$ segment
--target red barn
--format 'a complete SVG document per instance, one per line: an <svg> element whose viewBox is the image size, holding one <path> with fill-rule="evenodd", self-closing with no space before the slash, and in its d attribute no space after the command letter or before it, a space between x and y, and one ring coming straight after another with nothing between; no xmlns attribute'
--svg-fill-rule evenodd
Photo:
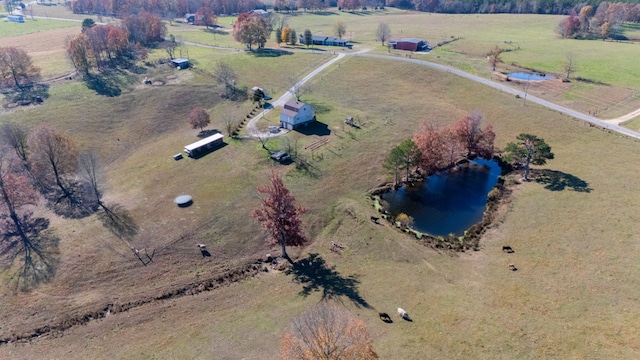
<svg viewBox="0 0 640 360"><path fill-rule="evenodd" d="M404 38L397 40L391 40L389 43L394 49L412 51L421 51L428 50L428 45L426 41L421 39L415 38Z"/></svg>

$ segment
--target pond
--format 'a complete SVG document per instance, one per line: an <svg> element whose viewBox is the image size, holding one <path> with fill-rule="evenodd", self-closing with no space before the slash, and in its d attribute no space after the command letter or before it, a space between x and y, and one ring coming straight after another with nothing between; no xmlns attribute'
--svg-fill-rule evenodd
<svg viewBox="0 0 640 360"><path fill-rule="evenodd" d="M401 213L405 213L414 219L411 227L421 232L436 235L447 235L451 233L460 236L472 225L482 220L489 192L497 183L501 170L500 166L493 160L477 159L468 164L460 165L458 169L447 171L430 176L426 181L413 187L405 187L390 191L381 196L388 212L394 217Z"/></svg>
<svg viewBox="0 0 640 360"><path fill-rule="evenodd" d="M526 80L524 81L533 80L548 80L556 78L552 75L540 74L533 73L519 72L512 72L507 75L509 79Z"/></svg>

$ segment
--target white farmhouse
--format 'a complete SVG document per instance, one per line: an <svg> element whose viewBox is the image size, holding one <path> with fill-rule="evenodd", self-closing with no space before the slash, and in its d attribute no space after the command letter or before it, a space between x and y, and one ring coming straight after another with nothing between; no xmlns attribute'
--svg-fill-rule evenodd
<svg viewBox="0 0 640 360"><path fill-rule="evenodd" d="M292 130L297 127L301 125L306 125L310 122L315 120L315 116L312 108L310 105L294 100L289 100L284 106L280 113L280 119L281 127L287 129Z"/></svg>

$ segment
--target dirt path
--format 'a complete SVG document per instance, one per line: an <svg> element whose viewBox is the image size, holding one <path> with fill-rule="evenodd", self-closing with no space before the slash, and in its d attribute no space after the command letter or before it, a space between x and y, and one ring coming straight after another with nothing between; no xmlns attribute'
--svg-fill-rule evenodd
<svg viewBox="0 0 640 360"><path fill-rule="evenodd" d="M625 122L634 118L640 116L640 109L638 109L634 111L625 115L615 118L606 120L602 120L606 122L613 124L618 125L621 123Z"/></svg>

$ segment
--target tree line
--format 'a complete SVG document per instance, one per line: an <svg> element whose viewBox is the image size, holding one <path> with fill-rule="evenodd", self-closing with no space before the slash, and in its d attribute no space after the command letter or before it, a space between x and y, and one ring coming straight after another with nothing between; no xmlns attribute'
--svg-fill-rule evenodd
<svg viewBox="0 0 640 360"><path fill-rule="evenodd" d="M591 39L625 39L620 30L620 25L624 22L632 22L636 23L640 22L640 4L636 4L619 2L614 3L602 2L596 7L589 5L584 6L577 12L571 12L570 15L559 23L557 31L564 38Z"/></svg>
<svg viewBox="0 0 640 360"><path fill-rule="evenodd" d="M400 174L404 170L407 181L411 175L411 171L415 168L419 169L421 176L426 177L444 169L449 168L462 159L470 159L476 157L490 159L493 155L495 134L490 124L482 128L483 116L478 112L473 112L456 121L452 126L438 127L430 123L424 123L418 132L414 134L412 139L405 140L399 145L393 148L383 162L384 168L393 175L396 184L400 183Z"/></svg>
<svg viewBox="0 0 640 360"><path fill-rule="evenodd" d="M206 7L212 10L216 14L236 14L262 8L265 9L265 5L260 0L244 0L240 1L236 0L72 0L70 4L71 10L75 13L86 14L93 13L102 15L117 16L123 16L144 11L169 19L183 16L188 13L194 13L202 7Z"/></svg>
<svg viewBox="0 0 640 360"><path fill-rule="evenodd" d="M582 7L586 5L590 5L597 8L603 1L591 0L584 1L572 0L485 0L481 1L475 0L386 0L386 5L405 9L441 13L514 13L523 14L527 13L532 14L569 14L573 12L579 12ZM633 4L638 2L635 0L628 0L623 3Z"/></svg>
<svg viewBox="0 0 640 360"><path fill-rule="evenodd" d="M414 171L420 176L425 178L435 173L452 167L461 161L476 158L492 159L495 150L494 146L495 134L491 125L482 126L484 118L480 112L473 111L463 117L450 126L438 127L430 123L424 123L411 139L407 139L391 150L383 162L383 166L394 178L394 184L399 185L403 172L405 180L409 181ZM524 181L529 181L530 165L544 165L548 159L553 159L554 155L546 142L534 135L524 133L517 136L518 141L508 143L501 156L505 162L518 169L522 169L524 173L523 177Z"/></svg>
<svg viewBox="0 0 640 360"><path fill-rule="evenodd" d="M146 12L125 16L119 26L109 25L96 25L92 19L85 19L82 24L82 33L67 39L66 44L67 53L77 72L85 76L90 75L90 71L94 69L101 71L112 68L127 68L134 64L136 60L146 58L146 51L144 47L164 40L166 33L166 26L159 16Z"/></svg>

